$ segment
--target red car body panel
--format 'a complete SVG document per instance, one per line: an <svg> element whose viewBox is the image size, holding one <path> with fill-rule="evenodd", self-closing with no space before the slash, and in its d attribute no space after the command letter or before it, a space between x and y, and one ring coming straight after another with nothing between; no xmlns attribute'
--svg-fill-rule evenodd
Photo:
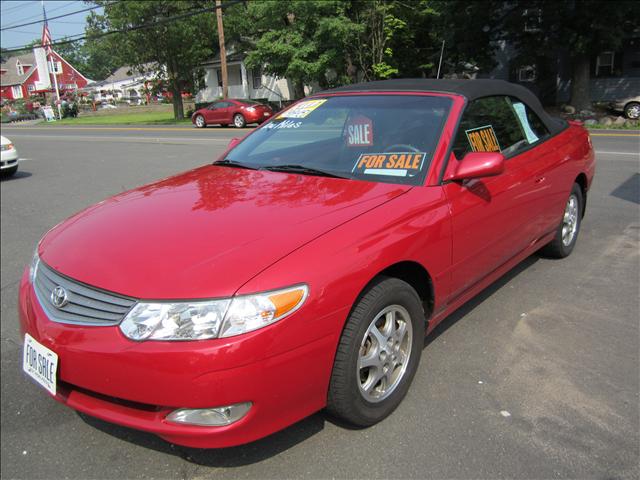
<svg viewBox="0 0 640 480"><path fill-rule="evenodd" d="M87 327L49 322L35 297L26 271L21 283L19 309L22 330L58 354L60 389L55 399L98 418L158 434L170 442L196 447L225 447L252 441L283 428L324 407L337 344L349 312L360 293L377 275L401 264L421 270L434 297L428 331L459 306L553 237L573 182L580 181L589 189L596 165L587 132L576 124L528 151L507 160L503 175L464 182L446 182L457 166L450 146L465 99L452 93L453 104L423 186L418 187L208 166L118 195L80 213L51 230L38 246L42 261L62 273L87 284L134 297L148 299L212 298L267 290L305 282L310 293L303 307L283 320L256 331L235 337L191 342L132 342L115 327ZM248 401L254 405L245 418L227 427L199 427L168 423L164 417L175 408L206 408ZM414 92L376 92L371 94L418 94Z"/></svg>

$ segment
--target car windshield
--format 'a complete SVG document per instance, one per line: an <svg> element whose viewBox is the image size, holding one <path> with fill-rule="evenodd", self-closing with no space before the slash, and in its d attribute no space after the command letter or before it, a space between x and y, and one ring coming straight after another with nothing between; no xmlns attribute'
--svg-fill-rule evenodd
<svg viewBox="0 0 640 480"><path fill-rule="evenodd" d="M334 176L367 181L419 185L424 179L452 102L448 97L417 95L348 95L304 100L278 115L252 134L230 152L225 159L227 165L242 165L252 168L316 175Z"/></svg>

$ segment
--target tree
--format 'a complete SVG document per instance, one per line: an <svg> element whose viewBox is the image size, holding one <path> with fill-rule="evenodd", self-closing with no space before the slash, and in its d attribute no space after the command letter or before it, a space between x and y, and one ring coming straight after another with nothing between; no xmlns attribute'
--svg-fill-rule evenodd
<svg viewBox="0 0 640 480"><path fill-rule="evenodd" d="M335 83L344 83L346 71L344 52L348 44L356 38L356 27L345 14L344 1L312 0L308 1L290 0L267 0L269 1L251 2L230 8L225 14L225 31L229 33L226 38L248 53L245 61L250 68L260 68L270 75L288 78L292 83L295 98L304 97L304 86L316 82L325 87ZM334 75L326 75L332 71Z"/></svg>
<svg viewBox="0 0 640 480"><path fill-rule="evenodd" d="M324 88L364 80L384 79L405 74L424 74L432 65L429 58L433 52L433 41L426 26L435 15L427 0L408 0L401 2L389 0L313 0L269 0L249 3L230 8L225 17L225 28L230 39L247 52L246 62L250 68L262 68L268 74L289 79L292 83L295 98L304 96L304 85L317 83Z"/></svg>
<svg viewBox="0 0 640 480"><path fill-rule="evenodd" d="M589 0L557 1L553 0L516 0L509 3L501 26L502 36L516 47L522 59L529 59L533 61L541 57L554 59L560 49L568 49L571 71L571 103L578 110L591 109L591 100L589 91L590 69L590 57L605 50L614 51L619 49L627 33L631 33L637 26L637 20L640 16L640 2L625 1Z"/></svg>
<svg viewBox="0 0 640 480"><path fill-rule="evenodd" d="M192 0L176 2L169 0L157 0L152 2L132 1L113 2L108 0L98 0L93 3L103 6L104 14L96 18L95 25L105 30L127 30L126 33L113 35L112 46L117 53L122 65L131 65L134 69L143 70L151 63L156 65L172 96L175 119L183 119L184 115L181 92L193 89L202 62L212 56L217 41L212 1ZM170 18L208 7L212 11L166 22ZM158 24L149 28L134 29L134 28L154 23Z"/></svg>

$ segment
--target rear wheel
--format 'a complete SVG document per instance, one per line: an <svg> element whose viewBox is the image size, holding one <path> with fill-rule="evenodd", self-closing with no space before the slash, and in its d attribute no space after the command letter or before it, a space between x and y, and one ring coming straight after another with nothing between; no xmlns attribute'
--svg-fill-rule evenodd
<svg viewBox="0 0 640 480"><path fill-rule="evenodd" d="M631 102L625 106L624 110L625 116L629 119L636 120L640 119L640 103L636 102Z"/></svg>
<svg viewBox="0 0 640 480"><path fill-rule="evenodd" d="M577 241L580 228L583 209L583 194L580 186L576 183L573 187L566 204L562 220L559 225L554 239L541 250L542 254L554 258L565 258L571 253Z"/></svg>
<svg viewBox="0 0 640 480"><path fill-rule="evenodd" d="M338 346L331 378L327 406L327 410L335 416L351 424L363 427L373 425L388 416L399 404L408 390L418 365L421 354L425 329L424 313L420 299L415 290L404 281L394 278L380 277L359 300L348 319Z"/></svg>
<svg viewBox="0 0 640 480"><path fill-rule="evenodd" d="M205 128L206 126L206 122L203 116L202 115L198 115L195 119L195 123L196 127L201 128Z"/></svg>
<svg viewBox="0 0 640 480"><path fill-rule="evenodd" d="M242 114L236 113L233 118L233 123L236 128L242 128L246 126L246 121Z"/></svg>

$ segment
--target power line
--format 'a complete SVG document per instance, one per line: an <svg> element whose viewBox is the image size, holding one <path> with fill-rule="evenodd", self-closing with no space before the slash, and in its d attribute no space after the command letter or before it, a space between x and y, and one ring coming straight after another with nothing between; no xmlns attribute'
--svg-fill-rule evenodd
<svg viewBox="0 0 640 480"><path fill-rule="evenodd" d="M85 9L65 14L53 17L48 18L48 22L49 21L70 16L75 15L79 13L82 13L101 8L101 6L94 6ZM39 20L37 21L29 22L17 25L8 26L6 27L0 28L0 31L8 30L25 26L44 23L46 20Z"/></svg>
<svg viewBox="0 0 640 480"><path fill-rule="evenodd" d="M20 2L16 2L16 5L10 6L12 7L2 8L2 12L5 14L21 8L24 8L28 3L32 3L38 0L26 0L28 1ZM6 2L2 2L2 6L4 7L4 5L9 2L4 1Z"/></svg>
<svg viewBox="0 0 640 480"><path fill-rule="evenodd" d="M88 38L93 40L115 34L122 33L126 33L143 29L150 28L197 15L216 11L219 8L224 9L233 5L245 1L243 0L228 0L224 5L211 7L195 11L188 12L183 14L165 18L156 22L138 25L133 27L116 30L107 31L100 34L90 35L83 35L77 38L60 41L52 42L51 47L68 44L84 40ZM25 50L33 47L28 45L24 45L19 47L12 47L4 50L3 54L8 54Z"/></svg>
<svg viewBox="0 0 640 480"><path fill-rule="evenodd" d="M38 18L42 15L41 14L37 14L35 15L31 15L27 17L22 18L15 20L10 24L3 27L3 29L7 29L15 27L18 27L17 22L20 22L33 19ZM74 0L71 2L66 4L50 10L50 14L52 12L58 11L65 8L70 7L75 3L76 3L80 0Z"/></svg>

